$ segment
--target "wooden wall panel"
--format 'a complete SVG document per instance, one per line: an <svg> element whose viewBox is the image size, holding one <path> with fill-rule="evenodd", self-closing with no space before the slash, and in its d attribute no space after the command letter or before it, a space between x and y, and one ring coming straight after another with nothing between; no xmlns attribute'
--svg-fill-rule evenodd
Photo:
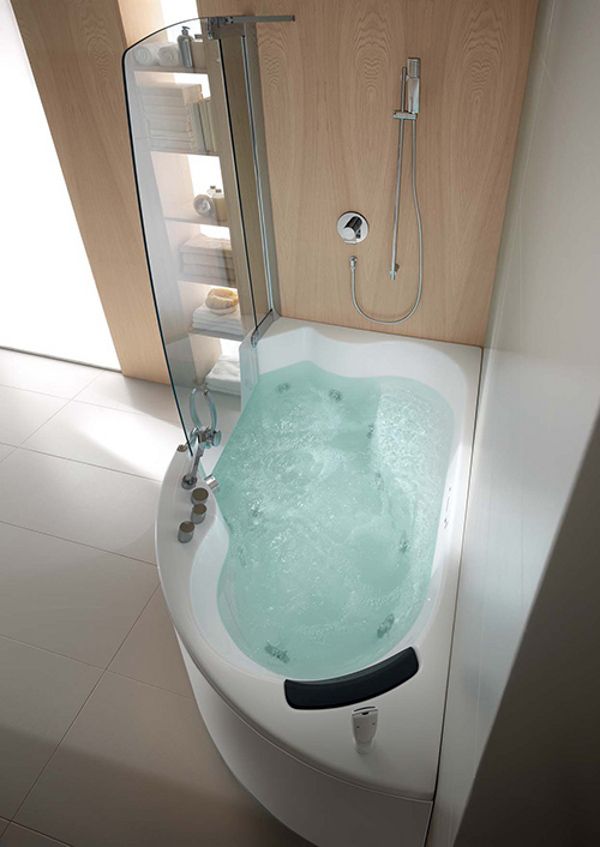
<svg viewBox="0 0 600 847"><path fill-rule="evenodd" d="M199 0L200 13L295 13L296 23L263 26L260 30L263 93L283 315L292 317L477 345L483 345L538 0L237 0ZM388 279L398 125L390 117L399 104L400 70L409 54L422 58L422 93L418 132L418 181L425 236L424 289L422 305L411 321L395 329L369 323L356 314L351 304L348 259L353 251L358 257L358 291L363 308L379 317L389 318L409 308L415 295L417 264L416 231L406 168L400 226L400 276L394 284ZM334 230L338 215L347 210L361 211L372 227L366 241L352 248L343 244ZM410 163L410 143L405 143L405 164Z"/></svg>
<svg viewBox="0 0 600 847"><path fill-rule="evenodd" d="M11 0L43 104L93 273L123 371L127 375L165 382L167 375L152 298L140 227L126 117L120 57L129 43L117 0ZM158 0L145 0L142 11L144 28L156 29L161 26ZM122 6L135 8L135 0L122 0ZM129 33L131 41L140 34L138 29ZM130 28L135 17L129 14L126 20Z"/></svg>

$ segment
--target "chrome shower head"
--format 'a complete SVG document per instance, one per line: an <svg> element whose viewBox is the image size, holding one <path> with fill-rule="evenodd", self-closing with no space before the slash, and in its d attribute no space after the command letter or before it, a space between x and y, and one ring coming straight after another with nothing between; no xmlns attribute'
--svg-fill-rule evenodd
<svg viewBox="0 0 600 847"><path fill-rule="evenodd" d="M413 114L418 114L420 105L420 86L421 64L420 58L414 57L409 57L407 61L406 72L406 111Z"/></svg>

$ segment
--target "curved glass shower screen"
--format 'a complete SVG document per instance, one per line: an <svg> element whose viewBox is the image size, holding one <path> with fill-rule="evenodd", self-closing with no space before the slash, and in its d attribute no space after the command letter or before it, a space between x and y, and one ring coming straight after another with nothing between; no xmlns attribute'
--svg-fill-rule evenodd
<svg viewBox="0 0 600 847"><path fill-rule="evenodd" d="M266 158L256 25L291 19L281 18L230 17L194 19L158 31L129 48L124 55L123 66L137 188L152 287L170 377L188 442L194 425L188 408L192 388L203 384L221 356L235 357L237 342L259 330L277 305L277 277Z"/></svg>

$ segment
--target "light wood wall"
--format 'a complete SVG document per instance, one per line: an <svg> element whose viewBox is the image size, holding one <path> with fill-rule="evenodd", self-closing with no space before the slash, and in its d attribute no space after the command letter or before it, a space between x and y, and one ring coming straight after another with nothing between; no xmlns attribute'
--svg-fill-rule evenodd
<svg viewBox="0 0 600 847"><path fill-rule="evenodd" d="M162 21L159 1L113 0L11 0L45 111L95 280L123 371L127 375L166 382L167 374L152 298L138 213L125 108L121 64L122 51L144 33L161 27Z"/></svg>
<svg viewBox="0 0 600 847"><path fill-rule="evenodd" d="M283 314L292 317L477 345L483 345L538 0L237 0L198 0L200 14L240 14L295 13L294 24L272 24L260 28L263 95ZM358 293L363 309L386 319L407 310L414 298L417 278L417 240L406 167L400 223L400 276L394 284L388 279L398 125L390 115L398 107L400 70L408 55L422 58L421 113L418 120L418 182L425 236L424 289L422 305L410 321L394 330L362 320L351 306L348 258L354 251L358 257ZM364 213L371 227L367 240L354 248L344 245L335 232L336 219L347 209ZM405 143L405 164L410 164L410 143Z"/></svg>

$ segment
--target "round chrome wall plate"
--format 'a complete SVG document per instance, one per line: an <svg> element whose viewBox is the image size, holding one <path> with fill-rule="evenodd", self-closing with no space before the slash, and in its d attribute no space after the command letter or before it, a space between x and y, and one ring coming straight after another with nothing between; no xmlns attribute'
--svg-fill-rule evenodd
<svg viewBox="0 0 600 847"><path fill-rule="evenodd" d="M337 230L338 234L346 244L356 244L364 240L368 236L369 226L367 220L361 213L350 211L342 214L337 221Z"/></svg>

